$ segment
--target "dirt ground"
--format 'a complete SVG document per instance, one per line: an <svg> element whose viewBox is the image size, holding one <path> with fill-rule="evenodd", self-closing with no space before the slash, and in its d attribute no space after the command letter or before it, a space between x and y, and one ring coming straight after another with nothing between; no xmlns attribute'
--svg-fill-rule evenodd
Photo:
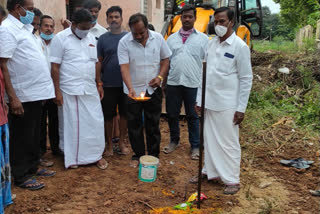
<svg viewBox="0 0 320 214"><path fill-rule="evenodd" d="M196 190L197 186L188 183L188 179L197 173L197 162L190 160L189 155L190 147L187 138L187 122L181 121L182 145L173 153L168 155L160 154L161 165L157 175L157 180L153 183L145 183L138 180L138 169L133 169L128 167L130 156L115 155L107 159L109 163L109 168L102 172L95 165L66 170L63 165L63 160L48 154L47 157L55 162L53 169L57 171L57 176L41 180L46 183L46 187L39 191L29 191L14 187L12 191L17 195L13 205L7 208L6 213L62 213L66 214L83 213L146 213L153 208L171 207L185 201ZM281 166L278 161L282 158L290 158L301 156L317 162L316 153L314 147L310 145L298 148L290 146L278 154L271 154L268 148L259 147L255 148L255 158L242 162L241 179L241 191L235 196L226 196L222 194L223 186L205 181L203 185L203 192L208 196L208 200L204 201L202 205L203 213L298 213L305 214L318 213L320 200L309 195L308 189L316 189L319 182L319 165L315 164L305 172L301 172ZM162 141L162 147L168 142L169 132L166 121L162 117L161 121ZM245 136L240 139L244 142L250 139ZM258 187L261 185L269 186L265 188ZM250 145L249 141L245 145Z"/></svg>
<svg viewBox="0 0 320 214"><path fill-rule="evenodd" d="M40 180L45 181L46 187L39 191L29 191L13 187L12 192L17 195L15 202L6 209L6 213L14 214L27 213L59 213L63 214L102 213L110 214L119 213L146 213L150 212L157 213L164 207L171 207L186 201L189 196L196 191L198 185L188 184L189 177L197 174L198 162L190 159L190 146L188 140L187 123L183 119L181 123L181 144L176 151L168 155L161 153L160 158L161 165L158 170L157 179L154 183L145 183L138 180L138 169L129 168L130 155L124 156L116 154L112 157L108 157L109 167L104 171L100 170L94 165L65 170L62 158L58 158L51 155L50 150L46 156L56 164L51 169L58 171L55 177ZM268 130L262 130L252 136L247 133L248 127L244 126L241 130L242 161L241 166L241 191L233 196L223 196L223 185L204 181L202 191L208 198L201 205L202 211L194 213L212 213L267 214L272 213L295 214L310 214L319 213L320 198L311 196L308 190L314 190L320 187L319 142L317 137L305 137L304 130L293 130L291 118L285 118ZM279 163L280 159L290 159L300 157L316 162L308 170L300 171L285 167ZM169 142L169 131L166 119L161 117L161 130L162 136L161 149ZM258 63L254 64L256 72L264 79L269 78L271 74L257 72L257 68L265 69L269 64ZM259 55L262 62L270 60L268 55ZM168 210L161 213L170 213Z"/></svg>

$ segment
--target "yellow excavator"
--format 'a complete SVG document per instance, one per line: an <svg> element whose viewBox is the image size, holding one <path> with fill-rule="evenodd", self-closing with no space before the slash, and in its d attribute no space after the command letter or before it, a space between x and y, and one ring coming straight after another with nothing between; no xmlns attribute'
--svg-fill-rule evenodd
<svg viewBox="0 0 320 214"><path fill-rule="evenodd" d="M192 4L196 6L197 14L197 18L194 26L197 30L206 34L210 37L215 35L213 23L214 18L213 16L215 8L223 7L223 6L231 8L235 11L235 22L234 29L237 35L245 41L249 46L251 37L259 37L261 33L262 25L262 9L260 0L166 0L165 3L166 7L165 14L166 19L165 23L161 32L165 39L166 39L172 34L178 31L182 27L181 18L181 10L184 5L188 4Z"/></svg>

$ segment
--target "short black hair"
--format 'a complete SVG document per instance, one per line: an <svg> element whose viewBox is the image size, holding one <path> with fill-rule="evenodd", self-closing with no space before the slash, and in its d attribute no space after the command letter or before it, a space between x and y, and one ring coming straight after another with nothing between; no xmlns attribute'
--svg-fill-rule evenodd
<svg viewBox="0 0 320 214"><path fill-rule="evenodd" d="M214 17L215 16L220 13L223 12L227 11L227 15L230 22L231 21L234 19L234 10L231 9L227 7L221 7L217 9L216 9L214 13Z"/></svg>
<svg viewBox="0 0 320 214"><path fill-rule="evenodd" d="M25 0L7 0L7 8L9 12L10 10L10 12L14 10L15 6L18 4L22 6L26 5L25 4Z"/></svg>
<svg viewBox="0 0 320 214"><path fill-rule="evenodd" d="M148 21L147 17L144 14L138 13L134 14L129 18L129 26L131 29L132 25L133 25L141 21L143 22L145 27L147 28L148 26Z"/></svg>
<svg viewBox="0 0 320 214"><path fill-rule="evenodd" d="M101 10L101 3L97 0L88 0L84 2L82 6L86 9L90 9L89 10L93 8L99 8L97 9Z"/></svg>
<svg viewBox="0 0 320 214"><path fill-rule="evenodd" d="M40 10L41 9L35 8L33 10L35 16L38 17L42 17L43 14L42 13Z"/></svg>
<svg viewBox="0 0 320 214"><path fill-rule="evenodd" d="M83 8L81 9L80 9L74 12L72 18L72 22L76 23L77 24L84 22L92 22L93 20L93 18L89 10Z"/></svg>
<svg viewBox="0 0 320 214"><path fill-rule="evenodd" d="M51 16L47 15L43 15L40 20L40 27L42 24L44 19L51 19L55 25L55 21L54 20Z"/></svg>
<svg viewBox="0 0 320 214"><path fill-rule="evenodd" d="M194 13L195 18L196 16L196 12L197 14L196 7L195 6L191 4L188 4L184 6L181 10L181 14L182 16L184 12L192 10Z"/></svg>
<svg viewBox="0 0 320 214"><path fill-rule="evenodd" d="M117 6L113 6L111 7L106 11L106 15L108 18L108 14L111 13L115 12L119 12L119 13L122 18L122 11L121 7Z"/></svg>
<svg viewBox="0 0 320 214"><path fill-rule="evenodd" d="M0 5L0 14L3 18L4 17L8 14L7 13L4 8Z"/></svg>
<svg viewBox="0 0 320 214"><path fill-rule="evenodd" d="M155 29L153 25L152 24L148 24L148 29L152 31L155 31Z"/></svg>

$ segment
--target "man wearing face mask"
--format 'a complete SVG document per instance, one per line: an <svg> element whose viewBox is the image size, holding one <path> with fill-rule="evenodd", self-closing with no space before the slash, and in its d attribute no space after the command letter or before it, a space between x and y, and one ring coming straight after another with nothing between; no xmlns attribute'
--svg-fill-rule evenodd
<svg viewBox="0 0 320 214"><path fill-rule="evenodd" d="M199 128L199 118L194 108L196 102L197 90L201 81L202 65L208 40L208 37L204 34L194 29L194 24L196 20L196 8L192 5L187 5L182 8L181 13L182 28L168 38L167 42L173 54L170 59L170 69L167 82L166 99L166 109L168 117L168 122L170 130L170 141L168 146L163 149L166 154L173 152L179 144L180 137L179 122L179 118L181 107L183 101L186 111L186 117L188 122L189 140L191 147L191 159L195 160L199 159L199 145L200 141Z"/></svg>
<svg viewBox="0 0 320 214"><path fill-rule="evenodd" d="M55 175L54 171L44 170L38 170L40 149L40 128L42 101L55 97L53 84L44 54L41 51L32 33L34 28L31 24L34 18L33 8L34 10L33 0L7 0L7 6L9 13L8 17L2 24L6 31L0 35L0 54L1 66L6 84L6 92L8 96L7 102L9 102L9 110L10 146L10 160L15 184L23 188L34 190L44 187L44 184L37 181L34 177L35 175L49 177Z"/></svg>
<svg viewBox="0 0 320 214"><path fill-rule="evenodd" d="M99 14L99 13L101 9L101 4L99 1L95 0L88 0L84 2L83 6L84 8L89 10L93 18L92 27L90 30L90 33L92 33L96 39L97 41L101 35L107 32L106 28L102 27L97 21Z"/></svg>
<svg viewBox="0 0 320 214"><path fill-rule="evenodd" d="M252 84L252 71L249 46L236 35L232 28L234 24L234 11L226 7L223 7L216 10L214 14L214 21L216 36L209 42L205 59L207 68L206 93L205 113L204 136L204 166L202 171L204 178L205 176L210 180L216 180L221 179L226 186L224 190L224 194L234 194L238 192L240 187L240 173L241 151L239 140L239 125L243 120L249 97ZM201 107L201 89L200 87L197 99L197 105ZM197 182L197 178L192 178L190 182Z"/></svg>
<svg viewBox="0 0 320 214"><path fill-rule="evenodd" d="M40 155L41 157L46 153L47 149L47 116L48 118L48 123L49 139L51 150L53 155L61 155L62 153L59 148L58 120L57 105L53 102L53 98L45 102L42 109L40 140ZM47 15L43 15L40 20L40 43L41 49L46 57L49 69L51 70L50 55L50 51L51 41L54 37L55 23L52 17ZM46 166L48 167L53 165L54 163L51 161L41 158L40 162L42 166Z"/></svg>
<svg viewBox="0 0 320 214"><path fill-rule="evenodd" d="M118 55L122 76L124 83L124 93L128 95L126 99L128 131L130 141L134 154L129 165L134 168L138 166L140 157L145 155L145 148L142 115L144 111L144 125L146 132L146 137L148 154L159 158L161 136L160 131L159 124L162 106L162 95L161 84L164 78L168 75L169 59L171 52L167 44L161 35L156 32L148 30L148 21L145 15L139 13L132 15L129 19L129 26L132 32L127 34L120 40L118 48ZM143 93L151 99L144 102L139 102L133 99Z"/></svg>
<svg viewBox="0 0 320 214"><path fill-rule="evenodd" d="M104 124L102 109L100 101L103 97L103 86L100 75L101 69L97 64L98 60L97 55L96 40L89 32L93 19L89 11L85 9L80 9L74 13L71 27L57 34L53 39L51 43L50 54L50 58L52 69L52 77L54 82L56 95L54 101L58 106L59 125L60 147L64 151L65 168L76 168L80 165L85 165L95 163L98 168L102 169L106 169L108 165L106 161L102 156L105 147Z"/></svg>

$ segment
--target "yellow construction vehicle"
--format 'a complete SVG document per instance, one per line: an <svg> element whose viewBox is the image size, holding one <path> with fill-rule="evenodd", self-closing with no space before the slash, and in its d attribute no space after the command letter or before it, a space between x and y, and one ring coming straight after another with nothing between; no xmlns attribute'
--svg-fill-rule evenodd
<svg viewBox="0 0 320 214"><path fill-rule="evenodd" d="M197 14L197 18L194 26L197 30L206 34L210 36L214 35L214 31L213 22L214 18L213 16L215 8L223 7L224 6L232 8L235 12L235 22L234 29L237 35L244 40L249 46L251 37L256 37L260 36L262 27L262 9L260 0L166 0L165 5L166 3L166 19L165 23L161 32L165 39L166 39L172 34L178 31L182 27L181 18L180 20L182 7L186 4L193 4L196 6Z"/></svg>

